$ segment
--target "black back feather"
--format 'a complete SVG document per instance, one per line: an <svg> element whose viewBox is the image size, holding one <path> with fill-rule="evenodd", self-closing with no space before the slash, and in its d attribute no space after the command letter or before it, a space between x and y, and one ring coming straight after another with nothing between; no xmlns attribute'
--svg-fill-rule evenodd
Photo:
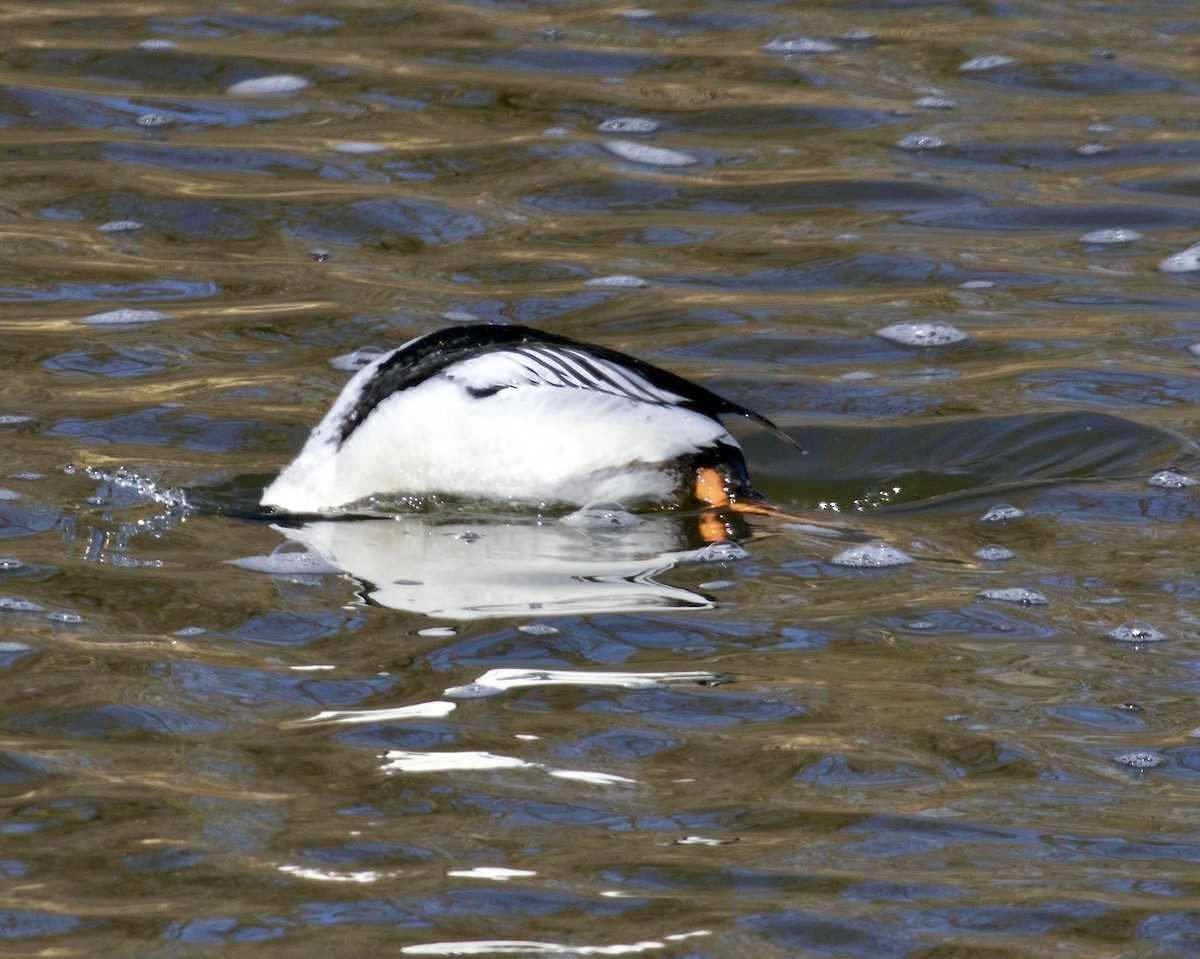
<svg viewBox="0 0 1200 959"><path fill-rule="evenodd" d="M526 345L559 346L631 369L657 388L673 393L682 398L680 405L715 419L722 414L740 415L755 421L798 449L799 445L767 418L666 370L621 352L577 341L567 337L518 325L475 324L445 328L419 338L384 361L365 385L356 405L340 424L338 442L343 444L376 407L395 393L415 386L455 364L495 350ZM485 389L479 395L489 395Z"/></svg>

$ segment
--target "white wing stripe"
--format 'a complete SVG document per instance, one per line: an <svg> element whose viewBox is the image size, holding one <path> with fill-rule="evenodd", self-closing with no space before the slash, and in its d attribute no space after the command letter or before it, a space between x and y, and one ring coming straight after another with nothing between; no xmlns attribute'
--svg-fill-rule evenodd
<svg viewBox="0 0 1200 959"><path fill-rule="evenodd" d="M443 373L447 378L461 382L473 390L494 390L498 388L541 385L591 390L658 405L676 405L683 399L679 394L657 387L636 371L608 360L592 356L582 351L528 344L483 354L450 366Z"/></svg>

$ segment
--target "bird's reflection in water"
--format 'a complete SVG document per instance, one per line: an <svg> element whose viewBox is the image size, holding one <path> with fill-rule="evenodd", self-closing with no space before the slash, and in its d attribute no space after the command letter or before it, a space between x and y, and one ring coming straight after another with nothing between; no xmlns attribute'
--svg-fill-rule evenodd
<svg viewBox="0 0 1200 959"><path fill-rule="evenodd" d="M659 582L657 577L679 563L735 559L746 555L736 541L749 533L739 516L680 514L634 516L616 507L590 507L562 519L523 517L436 520L422 515L402 515L384 519L322 520L274 527L301 547L258 562L239 560L238 564L272 573L342 571L360 582L367 601L399 610L461 620L512 615L534 615L712 607L712 600L698 593Z"/></svg>

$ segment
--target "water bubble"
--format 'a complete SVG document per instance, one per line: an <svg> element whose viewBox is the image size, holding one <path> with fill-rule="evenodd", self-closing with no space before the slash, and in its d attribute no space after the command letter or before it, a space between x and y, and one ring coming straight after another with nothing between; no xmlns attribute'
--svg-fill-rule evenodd
<svg viewBox="0 0 1200 959"><path fill-rule="evenodd" d="M995 287L995 282L987 280L973 280L966 281L959 285L958 289L969 290L990 289Z"/></svg>
<svg viewBox="0 0 1200 959"><path fill-rule="evenodd" d="M912 151L939 149L945 146L945 141L935 135L921 134L912 134L902 138L894 144L897 148Z"/></svg>
<svg viewBox="0 0 1200 959"><path fill-rule="evenodd" d="M635 117L615 117L604 121L598 125L598 130L605 133L642 134L654 133L660 126L658 122L649 118Z"/></svg>
<svg viewBox="0 0 1200 959"><path fill-rule="evenodd" d="M860 29L853 29L843 32L838 38L851 44L861 44L872 43L877 39L876 36L868 31Z"/></svg>
<svg viewBox="0 0 1200 959"><path fill-rule="evenodd" d="M1099 123L1087 127L1087 132L1098 135L1109 134L1115 132L1116 128L1109 124Z"/></svg>
<svg viewBox="0 0 1200 959"><path fill-rule="evenodd" d="M278 546L272 553L266 556L252 556L226 560L227 564L243 569L275 576L294 576L299 575L310 576L340 573L340 569L330 563L318 553L304 550L290 550Z"/></svg>
<svg viewBox="0 0 1200 959"><path fill-rule="evenodd" d="M1148 623L1141 621L1133 620L1122 624L1105 634L1107 638L1124 643L1144 643L1159 642L1167 639L1166 635Z"/></svg>
<svg viewBox="0 0 1200 959"><path fill-rule="evenodd" d="M167 39L152 38L141 41L137 45L137 49L148 51L169 51L179 49L179 45L175 42Z"/></svg>
<svg viewBox="0 0 1200 959"><path fill-rule="evenodd" d="M15 557L11 556L0 556L0 572L6 571L10 571L21 568L24 565L22 561Z"/></svg>
<svg viewBox="0 0 1200 959"><path fill-rule="evenodd" d="M571 132L569 127L563 126L552 126L542 131L542 136L553 137L561 137L566 136Z"/></svg>
<svg viewBox="0 0 1200 959"><path fill-rule="evenodd" d="M1081 243L1108 245L1130 243L1143 239L1143 234L1136 230L1125 228L1109 228L1092 231L1079 238Z"/></svg>
<svg viewBox="0 0 1200 959"><path fill-rule="evenodd" d="M38 613L44 611L43 607L33 602L16 597L0 597L0 612L27 613Z"/></svg>
<svg viewBox="0 0 1200 959"><path fill-rule="evenodd" d="M1120 710L1134 712L1144 712L1144 707L1140 704L1133 701L1123 701L1117 705L1116 709Z"/></svg>
<svg viewBox="0 0 1200 959"><path fill-rule="evenodd" d="M330 365L334 368L346 372L354 373L380 357L385 351L378 347L364 347L356 350L351 353L338 356L330 360Z"/></svg>
<svg viewBox="0 0 1200 959"><path fill-rule="evenodd" d="M914 106L924 109L943 110L948 110L955 109L958 105L957 101L941 95L928 95L920 98L914 101Z"/></svg>
<svg viewBox="0 0 1200 959"><path fill-rule="evenodd" d="M331 255L329 250L321 248L315 248L309 252L310 258L316 262L324 262L328 261Z"/></svg>
<svg viewBox="0 0 1200 959"><path fill-rule="evenodd" d="M875 332L877 336L902 345L923 347L947 345L964 341L969 337L950 324L931 322L903 322L892 324Z"/></svg>
<svg viewBox="0 0 1200 959"><path fill-rule="evenodd" d="M1150 769L1163 765L1166 761L1164 757L1152 751L1135 751L1116 756L1113 761L1121 765L1137 769Z"/></svg>
<svg viewBox="0 0 1200 959"><path fill-rule="evenodd" d="M79 614L69 610L57 610L48 613L46 618L53 623L61 625L76 625L82 623L82 618Z"/></svg>
<svg viewBox="0 0 1200 959"><path fill-rule="evenodd" d="M454 534L453 539L460 541L470 543L476 542L485 537L484 534L473 530L466 530Z"/></svg>
<svg viewBox="0 0 1200 959"><path fill-rule="evenodd" d="M839 553L830 560L832 564L856 568L881 568L902 565L914 562L913 558L900 550L885 543L878 542L851 547Z"/></svg>
<svg viewBox="0 0 1200 959"><path fill-rule="evenodd" d="M281 96L293 94L310 86L312 82L300 76L284 74L279 74L248 79L233 84L227 88L226 93L235 96Z"/></svg>
<svg viewBox="0 0 1200 959"><path fill-rule="evenodd" d="M452 637L458 634L456 627L429 627L418 630L417 634L424 637Z"/></svg>
<svg viewBox="0 0 1200 959"><path fill-rule="evenodd" d="M707 591L722 590L734 587L738 584L731 580L723 579L704 582L699 584L699 588Z"/></svg>
<svg viewBox="0 0 1200 959"><path fill-rule="evenodd" d="M624 160L645 165L665 167L680 167L698 164L701 159L691 154L674 150L646 145L632 141L615 140L606 142L602 145L607 151Z"/></svg>
<svg viewBox="0 0 1200 959"><path fill-rule="evenodd" d="M980 522L989 523L1000 523L1020 519L1026 516L1026 511L1009 504L998 504L990 508L980 519Z"/></svg>
<svg viewBox="0 0 1200 959"><path fill-rule="evenodd" d="M517 628L521 631L530 635L541 636L546 636L558 634L560 630L552 625L541 623L524 624Z"/></svg>
<svg viewBox="0 0 1200 959"><path fill-rule="evenodd" d="M83 318L79 321L88 325L101 326L121 326L140 325L172 319L172 315L154 310L143 310L127 308L121 308L116 310L93 314Z"/></svg>
<svg viewBox="0 0 1200 959"><path fill-rule="evenodd" d="M136 124L146 128L158 128L172 125L176 120L164 114L151 113L142 115L136 118Z"/></svg>
<svg viewBox="0 0 1200 959"><path fill-rule="evenodd" d="M584 285L590 287L617 288L642 288L650 285L648 281L636 276L619 274L592 278L587 280Z"/></svg>
<svg viewBox="0 0 1200 959"><path fill-rule="evenodd" d="M1004 562L1010 560L1015 557L1015 553L1003 546L996 544L991 544L983 547L974 554L976 558L989 562Z"/></svg>
<svg viewBox="0 0 1200 959"><path fill-rule="evenodd" d="M806 36L791 34L785 34L775 38L762 47L765 53L787 57L801 55L818 55L832 53L838 50L838 46L830 42Z"/></svg>
<svg viewBox="0 0 1200 959"><path fill-rule="evenodd" d="M626 529L642 525L643 519L629 512L618 503L593 503L585 506L581 509L559 519L563 524L590 530L607 530Z"/></svg>
<svg viewBox="0 0 1200 959"><path fill-rule="evenodd" d="M1199 480L1172 470L1163 470L1150 477L1149 482L1152 486L1175 489L1192 487L1200 484Z"/></svg>
<svg viewBox="0 0 1200 959"><path fill-rule="evenodd" d="M1079 155L1085 157L1098 156L1113 152L1113 147L1100 143L1089 143L1077 147L1074 152Z"/></svg>
<svg viewBox="0 0 1200 959"><path fill-rule="evenodd" d="M108 222L96 228L99 232L110 234L132 232L144 229L144 225L138 221L132 220L117 220Z"/></svg>
<svg viewBox="0 0 1200 959"><path fill-rule="evenodd" d="M387 149L383 144L367 141L343 141L332 145L331 149L335 152L354 155L365 155L383 152Z"/></svg>
<svg viewBox="0 0 1200 959"><path fill-rule="evenodd" d="M1026 606L1032 606L1049 605L1049 601L1039 591L1021 587L982 590L978 595L980 599L1019 604Z"/></svg>
<svg viewBox="0 0 1200 959"><path fill-rule="evenodd" d="M707 563L742 560L748 558L750 554L736 542L730 541L719 541L679 555L678 561L689 563Z"/></svg>
<svg viewBox="0 0 1200 959"><path fill-rule="evenodd" d="M957 68L959 72L983 72L998 69L1004 67L1015 65L1017 61L1010 56L993 54L980 56L966 61Z"/></svg>
<svg viewBox="0 0 1200 959"><path fill-rule="evenodd" d="M1200 242L1183 250L1173 254L1160 262L1159 267L1161 271L1173 273L1200 271Z"/></svg>

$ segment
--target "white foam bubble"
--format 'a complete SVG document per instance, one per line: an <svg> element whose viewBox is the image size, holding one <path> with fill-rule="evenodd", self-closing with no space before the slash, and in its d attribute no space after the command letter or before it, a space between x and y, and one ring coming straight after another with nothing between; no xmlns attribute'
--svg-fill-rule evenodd
<svg viewBox="0 0 1200 959"><path fill-rule="evenodd" d="M1167 761L1160 754L1150 751L1135 751L1115 756L1113 761L1121 765L1137 769L1151 769L1162 765Z"/></svg>
<svg viewBox="0 0 1200 959"><path fill-rule="evenodd" d="M604 141L603 148L623 160L644 165L664 167L683 167L700 163L700 159L689 153L649 145L632 141L620 140Z"/></svg>
<svg viewBox="0 0 1200 959"><path fill-rule="evenodd" d="M111 234L134 232L144 229L144 225L138 221L132 220L117 220L107 222L98 227L97 230L102 233Z"/></svg>
<svg viewBox="0 0 1200 959"><path fill-rule="evenodd" d="M933 150L942 148L946 145L944 140L934 135L928 134L910 134L897 141L895 146L900 149L915 151Z"/></svg>
<svg viewBox="0 0 1200 959"><path fill-rule="evenodd" d="M137 49L154 52L170 51L179 49L179 44L173 41L162 38L151 38L138 42Z"/></svg>
<svg viewBox="0 0 1200 959"><path fill-rule="evenodd" d="M311 86L311 81L299 76L284 74L279 74L247 79L233 84L225 90L229 95L240 96L280 96L291 95Z"/></svg>
<svg viewBox="0 0 1200 959"><path fill-rule="evenodd" d="M957 101L941 95L928 95L920 98L914 101L914 105L923 109L946 110L954 109L958 106Z"/></svg>
<svg viewBox="0 0 1200 959"><path fill-rule="evenodd" d="M615 117L604 121L598 125L598 130L605 133L644 134L654 133L659 127L659 123L649 118L637 117Z"/></svg>
<svg viewBox="0 0 1200 959"><path fill-rule="evenodd" d="M641 288L649 286L649 281L633 275L616 274L588 279L584 285L590 287L615 288Z"/></svg>
<svg viewBox="0 0 1200 959"><path fill-rule="evenodd" d="M957 69L961 72L981 72L993 70L1014 65L1018 62L1012 57L1005 55L994 54L992 55L985 55L973 58L959 65Z"/></svg>
<svg viewBox="0 0 1200 959"><path fill-rule="evenodd" d="M828 41L806 36L794 34L784 34L773 39L763 46L763 50L769 54L788 57L793 56L804 56L821 55L835 52L840 49L837 45Z"/></svg>
<svg viewBox="0 0 1200 959"><path fill-rule="evenodd" d="M275 576L291 576L302 575L309 576L337 574L342 571L330 563L318 553L305 550L287 550L278 548L267 556L249 556L224 561L239 568Z"/></svg>
<svg viewBox="0 0 1200 959"><path fill-rule="evenodd" d="M750 554L736 542L727 540L708 544L695 550L680 553L676 558L677 562L684 563L708 563L738 561L748 558Z"/></svg>
<svg viewBox="0 0 1200 959"><path fill-rule="evenodd" d="M1161 271L1172 273L1192 272L1200 270L1200 242L1169 256L1160 262L1158 267Z"/></svg>
<svg viewBox="0 0 1200 959"><path fill-rule="evenodd" d="M331 149L336 152L351 155L368 155L383 152L388 148L382 144L368 141L342 141L332 145Z"/></svg>
<svg viewBox="0 0 1200 959"><path fill-rule="evenodd" d="M1172 470L1163 470L1152 475L1149 480L1150 485L1166 488L1178 489L1192 487L1200 484L1200 480Z"/></svg>
<svg viewBox="0 0 1200 959"><path fill-rule="evenodd" d="M95 326L125 326L142 325L174 318L169 314L152 310L143 310L127 308L123 308L89 315L81 319L82 323Z"/></svg>
<svg viewBox="0 0 1200 959"><path fill-rule="evenodd" d="M1083 235L1079 239L1082 243L1102 245L1116 245L1134 242L1143 239L1143 234L1136 230L1125 228L1107 228L1093 231Z"/></svg>
<svg viewBox="0 0 1200 959"><path fill-rule="evenodd" d="M336 369L346 372L354 373L380 357L385 351L378 347L364 347L347 354L343 354L330 360L330 365Z"/></svg>
<svg viewBox="0 0 1200 959"><path fill-rule="evenodd" d="M1160 642L1167 639L1166 635L1148 623L1136 620L1132 620L1119 625L1105 634L1107 638L1124 643L1149 643Z"/></svg>
<svg viewBox="0 0 1200 959"><path fill-rule="evenodd" d="M914 562L913 558L900 550L885 543L878 542L855 546L840 552L829 561L833 564L855 568L882 568L903 565Z"/></svg>
<svg viewBox="0 0 1200 959"><path fill-rule="evenodd" d="M619 503L593 503L563 517L558 521L565 525L590 530L611 530L628 529L642 525L644 520L624 509Z"/></svg>
<svg viewBox="0 0 1200 959"><path fill-rule="evenodd" d="M998 504L989 508L981 518L979 522L990 523L1001 523L1020 519L1026 516L1026 511L1009 504Z"/></svg>
<svg viewBox="0 0 1200 959"><path fill-rule="evenodd" d="M877 336L902 345L923 347L949 345L967 340L968 336L950 324L934 322L903 322L892 324L877 331Z"/></svg>
<svg viewBox="0 0 1200 959"><path fill-rule="evenodd" d="M1027 606L1048 605L1049 601L1038 591L1022 587L1002 588L984 590L978 594L981 599L1001 602L1012 603Z"/></svg>

